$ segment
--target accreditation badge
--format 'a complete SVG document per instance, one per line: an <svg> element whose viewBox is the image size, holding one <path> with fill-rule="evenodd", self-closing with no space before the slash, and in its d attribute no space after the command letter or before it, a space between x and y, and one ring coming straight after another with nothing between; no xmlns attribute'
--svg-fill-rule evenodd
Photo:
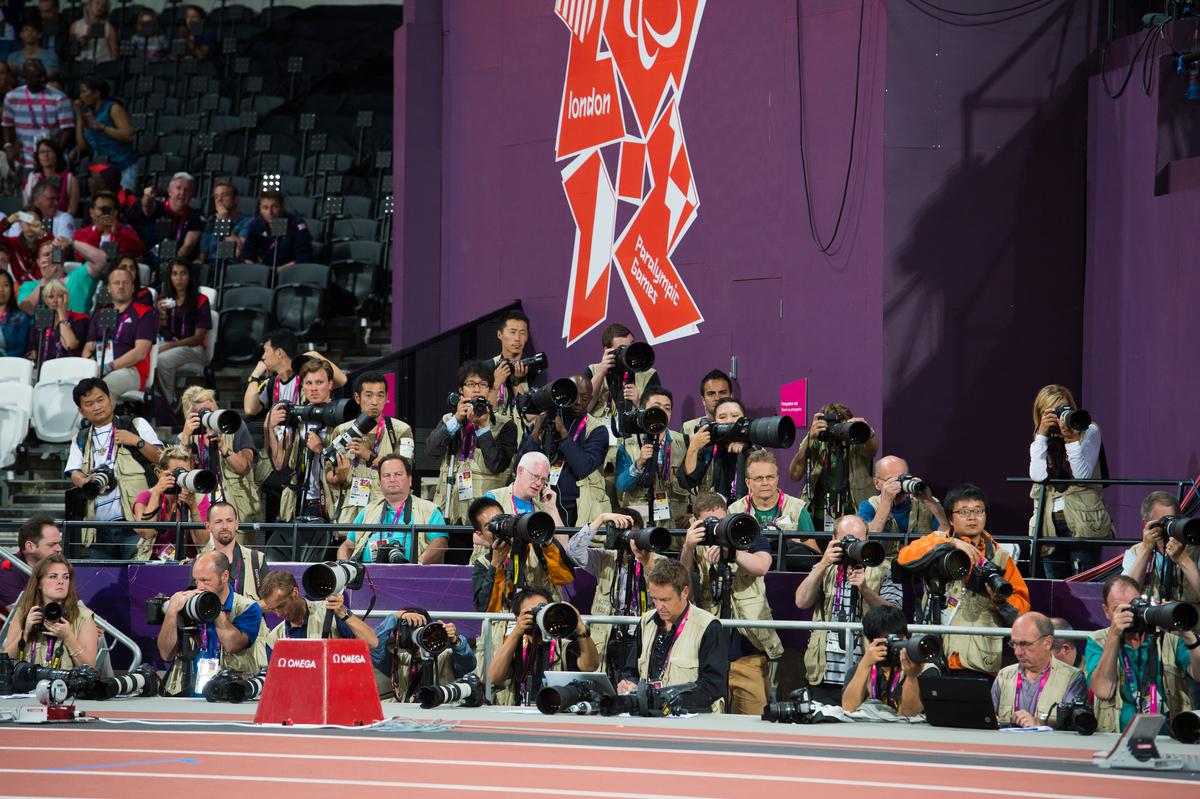
<svg viewBox="0 0 1200 799"><path fill-rule="evenodd" d="M474 498L472 482L472 472L468 469L464 469L459 472L456 483L457 491L457 496L460 501L468 501Z"/></svg>
<svg viewBox="0 0 1200 799"><path fill-rule="evenodd" d="M196 674L195 687L192 696L197 697L203 696L204 689L209 680L220 671L220 663L219 658L211 657L199 657L196 662Z"/></svg>
<svg viewBox="0 0 1200 799"><path fill-rule="evenodd" d="M366 477L353 477L347 498L347 504L351 506L364 507L369 503L371 491L371 479Z"/></svg>

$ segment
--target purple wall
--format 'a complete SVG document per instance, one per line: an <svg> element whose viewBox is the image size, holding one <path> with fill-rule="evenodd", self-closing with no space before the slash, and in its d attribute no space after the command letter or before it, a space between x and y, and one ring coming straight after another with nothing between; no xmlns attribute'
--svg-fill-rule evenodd
<svg viewBox="0 0 1200 799"><path fill-rule="evenodd" d="M1194 251L1196 217L1200 209L1200 190L1192 188L1154 197L1159 102L1153 85L1151 97L1144 95L1136 73L1125 93L1117 100L1109 99L1097 75L1089 83L1087 204L1090 212L1087 228L1088 278L1085 303L1083 365L1085 389L1095 417L1104 425L1109 462L1115 474L1130 477L1185 479L1200 472L1200 442L1195 434L1196 397L1200 395L1200 375L1195 368L1195 342L1200 336L1200 320L1193 308L1200 286ZM1139 531L1138 504L1150 488L1110 489L1108 499L1121 532L1130 537ZM1115 90L1124 76L1134 35L1115 46L1108 78Z"/></svg>

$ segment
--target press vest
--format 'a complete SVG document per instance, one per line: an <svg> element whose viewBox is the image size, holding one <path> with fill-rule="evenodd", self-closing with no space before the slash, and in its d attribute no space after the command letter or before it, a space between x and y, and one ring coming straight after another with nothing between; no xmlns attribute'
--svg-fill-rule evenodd
<svg viewBox="0 0 1200 799"><path fill-rule="evenodd" d="M438 510L437 505L410 494L411 508L411 523L418 525L429 524L434 512ZM363 510L364 514L362 524L380 524L387 506L387 500L382 498L373 501ZM386 534L381 535L379 531L357 531L354 548L351 558L358 560L371 539L386 540ZM413 557L418 557L428 548L430 540L426 531L417 533ZM402 517L393 521L398 526L404 524Z"/></svg>
<svg viewBox="0 0 1200 799"><path fill-rule="evenodd" d="M730 564L731 578L729 587L731 591L731 618L745 620L773 620L771 609L767 601L764 579L750 574L735 562ZM764 652L770 660L777 660L783 655L783 647L777 632L771 628L744 628L739 631L760 651ZM700 572L700 591L701 605L711 614L719 613L720 608L712 599L708 566L704 556L708 546L697 546L695 556Z"/></svg>
<svg viewBox="0 0 1200 799"><path fill-rule="evenodd" d="M447 523L466 522L468 508L473 500L504 486L509 482L511 470L507 468L498 473L489 472L484 462L482 450L475 445L471 458L465 464L459 458L463 429L461 426L458 432L448 438L446 445L454 454L455 482L452 486L447 483L449 463L447 456L443 455L439 469L439 477L434 496L434 503L442 509ZM458 477L465 465L469 466L472 478L472 499L462 500L458 498ZM493 413L489 430L497 436L510 419L499 411ZM451 413L442 417L443 424L454 417ZM448 509L446 491L450 491Z"/></svg>
<svg viewBox="0 0 1200 799"><path fill-rule="evenodd" d="M658 629L656 610L652 610L643 615L639 623L640 651L637 663L640 679L659 679L664 687L699 681L700 671L700 647L703 636L709 625L717 620L715 616L692 604L688 611L686 619L672 646L663 671L660 676L649 674L650 656ZM713 703L711 712L718 713L723 712L724 702L723 696Z"/></svg>
<svg viewBox="0 0 1200 799"><path fill-rule="evenodd" d="M133 509L134 502L138 494L149 489L151 484L147 477L148 461L133 454L134 450L126 446L115 446L113 470L120 488L120 503L124 520L137 520ZM77 440L81 442L82 456L82 470L85 474L91 471L94 437L92 427L83 427ZM153 540L139 539L135 560L148 560L153 550ZM81 544L89 549L95 541L95 529L84 527L81 531ZM113 434L119 429L137 432L133 424L127 425L114 418L112 422ZM87 500L86 516L90 519L95 519L95 500Z"/></svg>
<svg viewBox="0 0 1200 799"><path fill-rule="evenodd" d="M607 380L604 380L594 398L594 410L591 415L603 420L606 425L612 414L609 404L609 392ZM639 396L644 395L645 391L656 371L652 368L641 372L634 373L634 384L639 392ZM589 374L595 376L603 366L598 363L589 365ZM618 401L624 397L617 397Z"/></svg>
<svg viewBox="0 0 1200 799"><path fill-rule="evenodd" d="M219 457L221 485L225 500L235 507L240 522L263 522L263 510L260 492L254 477L253 467L246 475L240 475L234 470L225 457ZM227 451L234 451L235 434L222 434L221 439L221 448ZM207 468L207 464L201 464L201 468Z"/></svg>
<svg viewBox="0 0 1200 799"><path fill-rule="evenodd" d="M907 533L912 537L917 537L933 532L933 525L934 517L924 503L909 497L909 515ZM884 541L885 556L890 560L895 558L899 550L901 541ZM884 528L885 532L898 534L906 531L901 531L895 518L889 513ZM867 500L870 505L878 514L881 498L877 494Z"/></svg>
<svg viewBox="0 0 1200 799"><path fill-rule="evenodd" d="M1050 661L1050 674L1037 699L1037 703L1033 714L1040 723L1047 717L1053 706L1062 702L1073 679L1079 670L1053 657ZM1021 666L1017 663L1003 668L997 676L996 680L999 685L999 706L997 712L997 720L1001 723L1011 723L1014 711L1014 700L1016 696L1016 679ZM1040 674L1036 679L1040 681ZM1025 676L1021 679L1029 679Z"/></svg>
<svg viewBox="0 0 1200 799"><path fill-rule="evenodd" d="M856 508L863 501L876 494L872 477L872 461L864 445L854 445L847 448L849 467L848 482L851 496ZM819 492L816 487L821 484L824 473L823 457L826 447L825 442L813 441L806 435L801 444L808 443L807 456L810 460L809 471L809 480L803 488L803 495L814 503L825 495L824 485ZM846 511L853 513L853 508Z"/></svg>
<svg viewBox="0 0 1200 799"><path fill-rule="evenodd" d="M377 459L392 454L402 455L412 462L414 457L414 435L411 426L398 419L385 417L381 421L386 423L376 428L369 436L369 440L375 442ZM370 462L361 462L355 465L353 458L348 458L351 462L351 468L345 486L335 490L341 509L338 519L341 523L352 523L364 506L348 504L348 494L355 478L370 480L370 489L368 505L383 498L377 469ZM331 441L351 426L351 421L335 427L329 436ZM393 449L393 438L396 444Z"/></svg>
<svg viewBox="0 0 1200 799"><path fill-rule="evenodd" d="M807 509L808 500L784 494L784 503L782 509L778 514L777 519L787 518L790 522L785 525L776 525L782 530L797 530L801 513ZM753 515L751 508L748 495L736 501L728 506L728 513L747 513Z"/></svg>
<svg viewBox="0 0 1200 799"><path fill-rule="evenodd" d="M396 673L395 693L391 694L390 701L399 702L405 701L409 688L410 669L413 661L412 654L405 649L394 653ZM438 654L435 659L435 672L438 685L451 685L455 680L451 659L451 650L447 648ZM385 681L387 685L391 686L391 676L387 675Z"/></svg>
<svg viewBox="0 0 1200 799"><path fill-rule="evenodd" d="M613 583L619 575L623 579L627 578L627 574L618 572L616 554L605 550L600 556L601 565L596 578L597 585L592 601L591 614L599 616L612 615L624 615L624 610L619 613L615 611L610 598ZM607 646L612 634L612 625L598 624L591 628L591 637L598 650L601 664L605 664ZM651 553L651 566L664 557L656 553ZM645 583L649 572L643 568L641 582ZM649 597L647 588L647 606L652 609L653 604Z"/></svg>
<svg viewBox="0 0 1200 799"><path fill-rule="evenodd" d="M804 658L807 680L810 685L817 685L824 681L827 668L826 646L828 634L837 634L837 631L812 630L810 634ZM813 608L812 622L835 621L833 605L836 594L837 567L834 565L827 568L823 574L821 592ZM879 566L865 568L865 584L878 595L890 567L886 563ZM854 620L860 621L866 610L860 593L858 601L858 607L853 609Z"/></svg>
<svg viewBox="0 0 1200 799"><path fill-rule="evenodd" d="M301 426L293 435L292 445L287 450L288 454L285 468L291 469L296 462L296 447L301 448L304 454L300 457L305 458L303 467L304 471L303 479L299 473L293 474L289 483L282 493L280 499L279 521L290 521L297 515L297 493L304 501L309 491L309 467L319 470L319 483L322 492L326 516L332 519L336 510L337 497L334 488L330 486L326 477L325 465L323 458L312 453L307 449L305 428ZM302 479L304 483L297 488L296 483ZM335 536L344 535L340 531L336 531ZM268 431L267 435L273 435L273 431Z"/></svg>
<svg viewBox="0 0 1200 799"><path fill-rule="evenodd" d="M43 667L52 667L51 652L47 643L54 642L53 655L60 658L58 668L68 671L77 665L73 659L65 642L48 635L40 635L33 641L27 642L26 661L31 662ZM94 624L94 613L80 600L77 605L75 617L71 622L71 630L78 640L82 630L89 624Z"/></svg>
<svg viewBox="0 0 1200 799"><path fill-rule="evenodd" d="M655 475L655 492L666 491L670 515L670 519L656 518L656 526L677 527L677 521L687 517L690 499L690 495L678 482L677 471L686 458L687 444L682 434L674 431L668 431L670 446L670 462L669 475L665 488L658 474ZM623 507L646 505L648 512L652 507L644 487L636 486L618 497L619 504ZM636 437L629 437L623 443L632 464L636 464L641 448ZM648 470L656 468L656 464L648 461L644 468ZM649 512L642 516L649 526ZM590 521L594 516L586 520L580 518L581 522Z"/></svg>
<svg viewBox="0 0 1200 799"><path fill-rule="evenodd" d="M1052 510L1058 498L1063 498L1063 512L1067 526L1071 530L1073 537L1088 538L1114 538L1115 534L1113 523L1104 504L1102 488L1098 486L1069 485L1064 487L1047 486L1042 513L1041 537L1057 537L1057 532L1055 528ZM1031 536L1036 526L1037 502L1042 486L1034 483L1029 493L1034 502L1034 508L1028 524ZM1041 551L1045 554L1053 553L1053 547L1044 547Z"/></svg>
<svg viewBox="0 0 1200 799"><path fill-rule="evenodd" d="M503 687L494 684L492 704L502 706L512 706L516 704L517 694L512 675ZM493 621L489 631L491 656L495 657L506 637L508 621ZM567 640L560 640L556 646L556 657L549 667L548 671L566 671L568 666L565 655ZM486 668L483 657L478 658L476 671L482 684L486 679Z"/></svg>
<svg viewBox="0 0 1200 799"><path fill-rule="evenodd" d="M1161 633L1158 637L1158 659L1162 674L1162 687L1165 691L1165 703L1172 713L1191 708L1188 683L1189 676L1178 669L1175 657L1178 637L1172 633ZM1116 685L1111 700L1094 696L1094 708L1099 732L1120 732L1121 713L1124 705L1122 694L1124 678L1120 657L1118 656L1116 668ZM1090 639L1103 649L1109 628L1091 632ZM1160 704L1159 712L1164 712Z"/></svg>
<svg viewBox="0 0 1200 799"><path fill-rule="evenodd" d="M1193 604L1200 604L1200 597L1181 573L1176 565L1168 560L1168 568L1174 570L1174 576L1171 581L1173 588L1171 601L1181 601ZM1151 555L1148 573L1132 575L1141 583L1144 593L1148 596L1159 599L1163 599L1160 581L1161 574L1159 570L1154 568L1155 556ZM1184 557L1190 558L1194 562L1200 561L1200 546L1186 546ZM1135 561L1144 548L1144 544L1140 542L1131 547ZM1164 553L1163 558L1167 559Z"/></svg>
<svg viewBox="0 0 1200 799"><path fill-rule="evenodd" d="M266 664L265 642L261 633L263 625L260 625L260 633L252 644L239 653L229 653L223 647L219 648L219 664L222 669L231 668L244 678L252 677L260 671ZM178 696L183 688L183 661L177 656L174 661L165 688L165 695ZM256 603L251 599L235 592L229 618L236 618Z"/></svg>
<svg viewBox="0 0 1200 799"><path fill-rule="evenodd" d="M963 668L993 674L999 671L1002 658L1003 638L999 637L945 634L943 638L943 649L947 659L956 652ZM947 585L945 595L948 604L952 599L958 602L958 609L948 626L985 627L1003 626L989 597L967 589L964 580L957 580ZM985 545L988 559L999 567L1003 573L1010 559L1006 550L986 540Z"/></svg>

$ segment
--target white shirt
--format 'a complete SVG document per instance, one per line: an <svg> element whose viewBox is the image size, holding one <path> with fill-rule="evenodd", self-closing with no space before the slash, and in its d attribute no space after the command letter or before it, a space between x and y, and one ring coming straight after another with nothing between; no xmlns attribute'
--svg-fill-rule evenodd
<svg viewBox="0 0 1200 799"><path fill-rule="evenodd" d="M84 463L83 451L78 444L77 438L72 440L68 459L63 473L68 476L77 469L86 473L102 465L109 465L115 469L116 446L112 439L114 428L111 423L104 426L92 428L90 433L92 438L92 454L90 466ZM99 521L111 521L123 519L120 488L119 484L107 494L98 496L95 502L95 519ZM133 420L135 431L146 443L155 446L163 446L153 429L146 420L138 417Z"/></svg>
<svg viewBox="0 0 1200 799"><path fill-rule="evenodd" d="M72 238L75 231L75 222L73 217L69 214L63 211L58 211L53 219L52 226L53 236L62 236ZM8 229L5 235L11 237L15 237L21 235L21 227L19 222L14 222ZM1 222L4 217L0 217Z"/></svg>
<svg viewBox="0 0 1200 799"><path fill-rule="evenodd" d="M1065 449L1067 458L1073 477L1080 479L1089 479L1093 476L1099 457L1102 440L1100 428L1093 422L1078 441L1065 443ZM1040 482L1048 478L1047 458L1048 438L1042 435L1036 435L1030 446L1030 458L1029 475L1032 480ZM1064 500L1061 496L1055 500L1053 512L1062 512Z"/></svg>

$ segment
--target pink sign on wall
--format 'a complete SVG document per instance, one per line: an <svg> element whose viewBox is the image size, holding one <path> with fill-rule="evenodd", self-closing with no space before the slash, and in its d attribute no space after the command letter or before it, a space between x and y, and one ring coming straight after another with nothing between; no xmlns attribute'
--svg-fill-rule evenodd
<svg viewBox="0 0 1200 799"><path fill-rule="evenodd" d="M807 378L802 379L784 384L780 387L779 402L779 414L792 417L797 427L807 427L808 421L806 410Z"/></svg>

